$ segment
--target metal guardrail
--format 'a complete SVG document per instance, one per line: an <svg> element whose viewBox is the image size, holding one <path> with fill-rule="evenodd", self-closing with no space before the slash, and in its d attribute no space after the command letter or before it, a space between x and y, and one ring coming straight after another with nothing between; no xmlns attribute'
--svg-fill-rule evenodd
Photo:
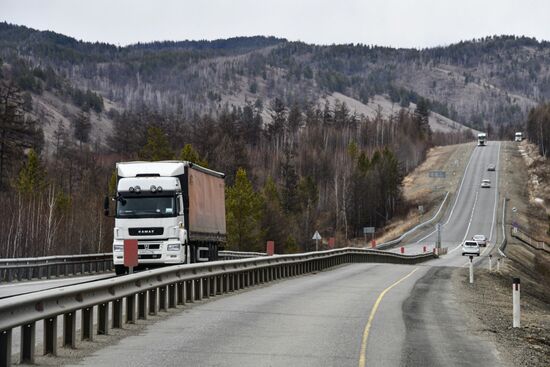
<svg viewBox="0 0 550 367"><path fill-rule="evenodd" d="M506 222L505 224L506 204L506 199L504 196L503 201L502 224L502 230L503 238L501 243L498 248L499 253L502 257L507 258L506 254L504 252L507 245L507 241L505 228Z"/></svg>
<svg viewBox="0 0 550 367"><path fill-rule="evenodd" d="M399 243L408 235L414 232L420 228L434 221L439 215L449 195L449 192L447 192L438 210L431 219L419 224L411 229L407 231L399 237L393 240L388 241L380 244L375 248L379 249L385 249L389 248L394 245Z"/></svg>
<svg viewBox="0 0 550 367"><path fill-rule="evenodd" d="M511 236L516 238L533 248L539 250L546 251L544 252L550 253L550 246L543 241L540 241L532 238L528 235L517 228L512 228L511 231Z"/></svg>
<svg viewBox="0 0 550 367"><path fill-rule="evenodd" d="M268 256L267 255L266 253L256 252L249 252L233 251L229 251L223 250L225 251L220 251L218 252L218 256L219 260L223 260L240 259L252 258L264 256Z"/></svg>
<svg viewBox="0 0 550 367"><path fill-rule="evenodd" d="M43 257L34 258L0 259L0 282L10 282L16 280L26 280L66 276L71 275L104 272L113 270L113 261L112 254L106 253L101 254L93 254Z"/></svg>
<svg viewBox="0 0 550 367"><path fill-rule="evenodd" d="M72 275L97 273L113 270L113 264L112 253L100 253L98 254L91 254L39 257L33 258L22 258L0 259L0 282L7 282L37 279L67 276ZM218 255L220 260L227 260L251 258L267 255L265 253L255 252L223 251L219 251Z"/></svg>
<svg viewBox="0 0 550 367"><path fill-rule="evenodd" d="M0 366L9 366L12 362L12 330L17 327L21 329L20 363L33 363L35 356L35 344L36 323L41 321L44 325L43 353L56 355L58 346L57 317L63 316L63 331L62 346L74 348L77 342L76 323L76 311L80 311L82 328L80 334L82 340L93 340L94 334L109 334L109 327L121 328L124 323L134 323L138 319L145 319L151 314L203 299L276 280L319 271L342 264L366 262L413 264L434 258L434 254L404 255L375 250L352 248L341 249L301 254L268 256L249 259L172 266L93 282L27 294L0 300ZM94 308L97 308L97 325L94 333ZM113 319L109 323L109 308ZM123 306L126 314L123 321Z"/></svg>

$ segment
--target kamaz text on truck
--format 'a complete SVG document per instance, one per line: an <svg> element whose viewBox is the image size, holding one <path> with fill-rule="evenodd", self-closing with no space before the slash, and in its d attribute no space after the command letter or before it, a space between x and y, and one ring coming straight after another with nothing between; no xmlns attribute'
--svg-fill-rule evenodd
<svg viewBox="0 0 550 367"><path fill-rule="evenodd" d="M486 144L487 137L486 133L479 133L478 136L478 146L485 146Z"/></svg>
<svg viewBox="0 0 550 367"><path fill-rule="evenodd" d="M116 204L113 249L113 260L117 276L123 274L128 270L124 265L124 240L133 239L138 240L138 268L149 268L162 265L200 262L217 260L218 250L225 242L226 235L224 174L210 170L186 161L160 161L158 162L129 162L117 163L117 187L116 196L112 199ZM109 198L105 200L105 214L109 215Z"/></svg>

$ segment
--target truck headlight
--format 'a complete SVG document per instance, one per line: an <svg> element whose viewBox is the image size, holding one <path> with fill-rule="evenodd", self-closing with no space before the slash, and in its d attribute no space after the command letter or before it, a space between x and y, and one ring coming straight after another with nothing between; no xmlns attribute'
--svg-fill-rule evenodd
<svg viewBox="0 0 550 367"><path fill-rule="evenodd" d="M167 251L179 251L180 249L180 244L168 244L167 247Z"/></svg>
<svg viewBox="0 0 550 367"><path fill-rule="evenodd" d="M124 245L113 245L113 252L120 252L124 251Z"/></svg>

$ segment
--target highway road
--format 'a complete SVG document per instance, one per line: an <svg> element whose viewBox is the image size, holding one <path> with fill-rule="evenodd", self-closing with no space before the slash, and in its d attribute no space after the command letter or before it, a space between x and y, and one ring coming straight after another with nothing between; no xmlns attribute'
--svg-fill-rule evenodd
<svg viewBox="0 0 550 367"><path fill-rule="evenodd" d="M441 221L442 225L441 235L442 247L448 247L449 254L436 261L439 266L463 266L467 261L467 257L462 257L460 244L466 239L470 239L477 234L484 234L490 240L490 245L482 249L482 257L474 259L474 263L481 263L493 249L497 241L497 233L500 229L497 225L499 200L498 191L498 185L500 170L499 160L500 142L493 142L489 141L487 146L476 147L471 155L457 193L452 200L452 204ZM406 253L412 254L422 252L425 245L430 249L436 244L437 234L434 227L427 231L420 231L409 237L403 245ZM491 179L491 188L481 188L481 179ZM487 171L488 164L494 164L497 171ZM401 250L397 249L391 250L396 252Z"/></svg>
<svg viewBox="0 0 550 367"><path fill-rule="evenodd" d="M149 366L154 365L177 366L384 366L506 366L492 342L467 329L469 317L460 306L450 282L452 272L468 263L457 246L465 239L479 233L484 234L496 243L499 166L496 172L487 172L489 163L498 164L500 143L490 141L488 146L474 148L458 192L443 219L442 245L449 247L449 255L415 266L380 264L353 264L326 271L285 280L196 303L169 317L148 326L139 335L127 337L81 360L65 361L80 366ZM421 252L423 244L432 247L436 239L431 228L417 233L406 244L406 253ZM481 189L480 184L483 178L492 179L491 189ZM485 250L484 255L493 249L492 245Z"/></svg>
<svg viewBox="0 0 550 367"><path fill-rule="evenodd" d="M97 352L76 364L80 366L274 366L440 366L467 365L502 366L494 346L489 342L467 332L464 316L449 288L450 269L425 266L401 266L382 264L354 264L312 275L308 275L278 282L269 286L252 289L198 304L149 327L137 336L131 336Z"/></svg>
<svg viewBox="0 0 550 367"><path fill-rule="evenodd" d="M125 364L139 366L159 365L238 366L468 366L476 365L505 366L491 342L467 330L467 318L452 290L450 279L453 270L468 263L458 246L464 239L479 233L484 234L494 243L496 239L499 166L495 172L487 172L490 162L498 166L500 143L490 141L487 147L475 147L468 164L458 193L443 219L442 243L449 248L449 255L418 266L374 264L355 264L324 272L279 282L271 286L249 290L204 303L195 304L192 308L149 327L140 335L126 338L116 344L95 353L78 364L87 366L119 364L123 355ZM420 252L425 243L433 247L437 235L430 229L419 233L406 246L407 253ZM492 179L492 188L482 190L480 183L483 178ZM485 251L493 250L490 245Z"/></svg>

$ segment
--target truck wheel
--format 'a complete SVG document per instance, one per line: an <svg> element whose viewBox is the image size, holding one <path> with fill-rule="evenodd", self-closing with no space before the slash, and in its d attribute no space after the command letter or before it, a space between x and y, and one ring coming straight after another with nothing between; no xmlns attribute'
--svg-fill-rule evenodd
<svg viewBox="0 0 550 367"><path fill-rule="evenodd" d="M123 275L126 274L126 270L127 270L125 266L123 265L115 265L115 272L117 276Z"/></svg>

